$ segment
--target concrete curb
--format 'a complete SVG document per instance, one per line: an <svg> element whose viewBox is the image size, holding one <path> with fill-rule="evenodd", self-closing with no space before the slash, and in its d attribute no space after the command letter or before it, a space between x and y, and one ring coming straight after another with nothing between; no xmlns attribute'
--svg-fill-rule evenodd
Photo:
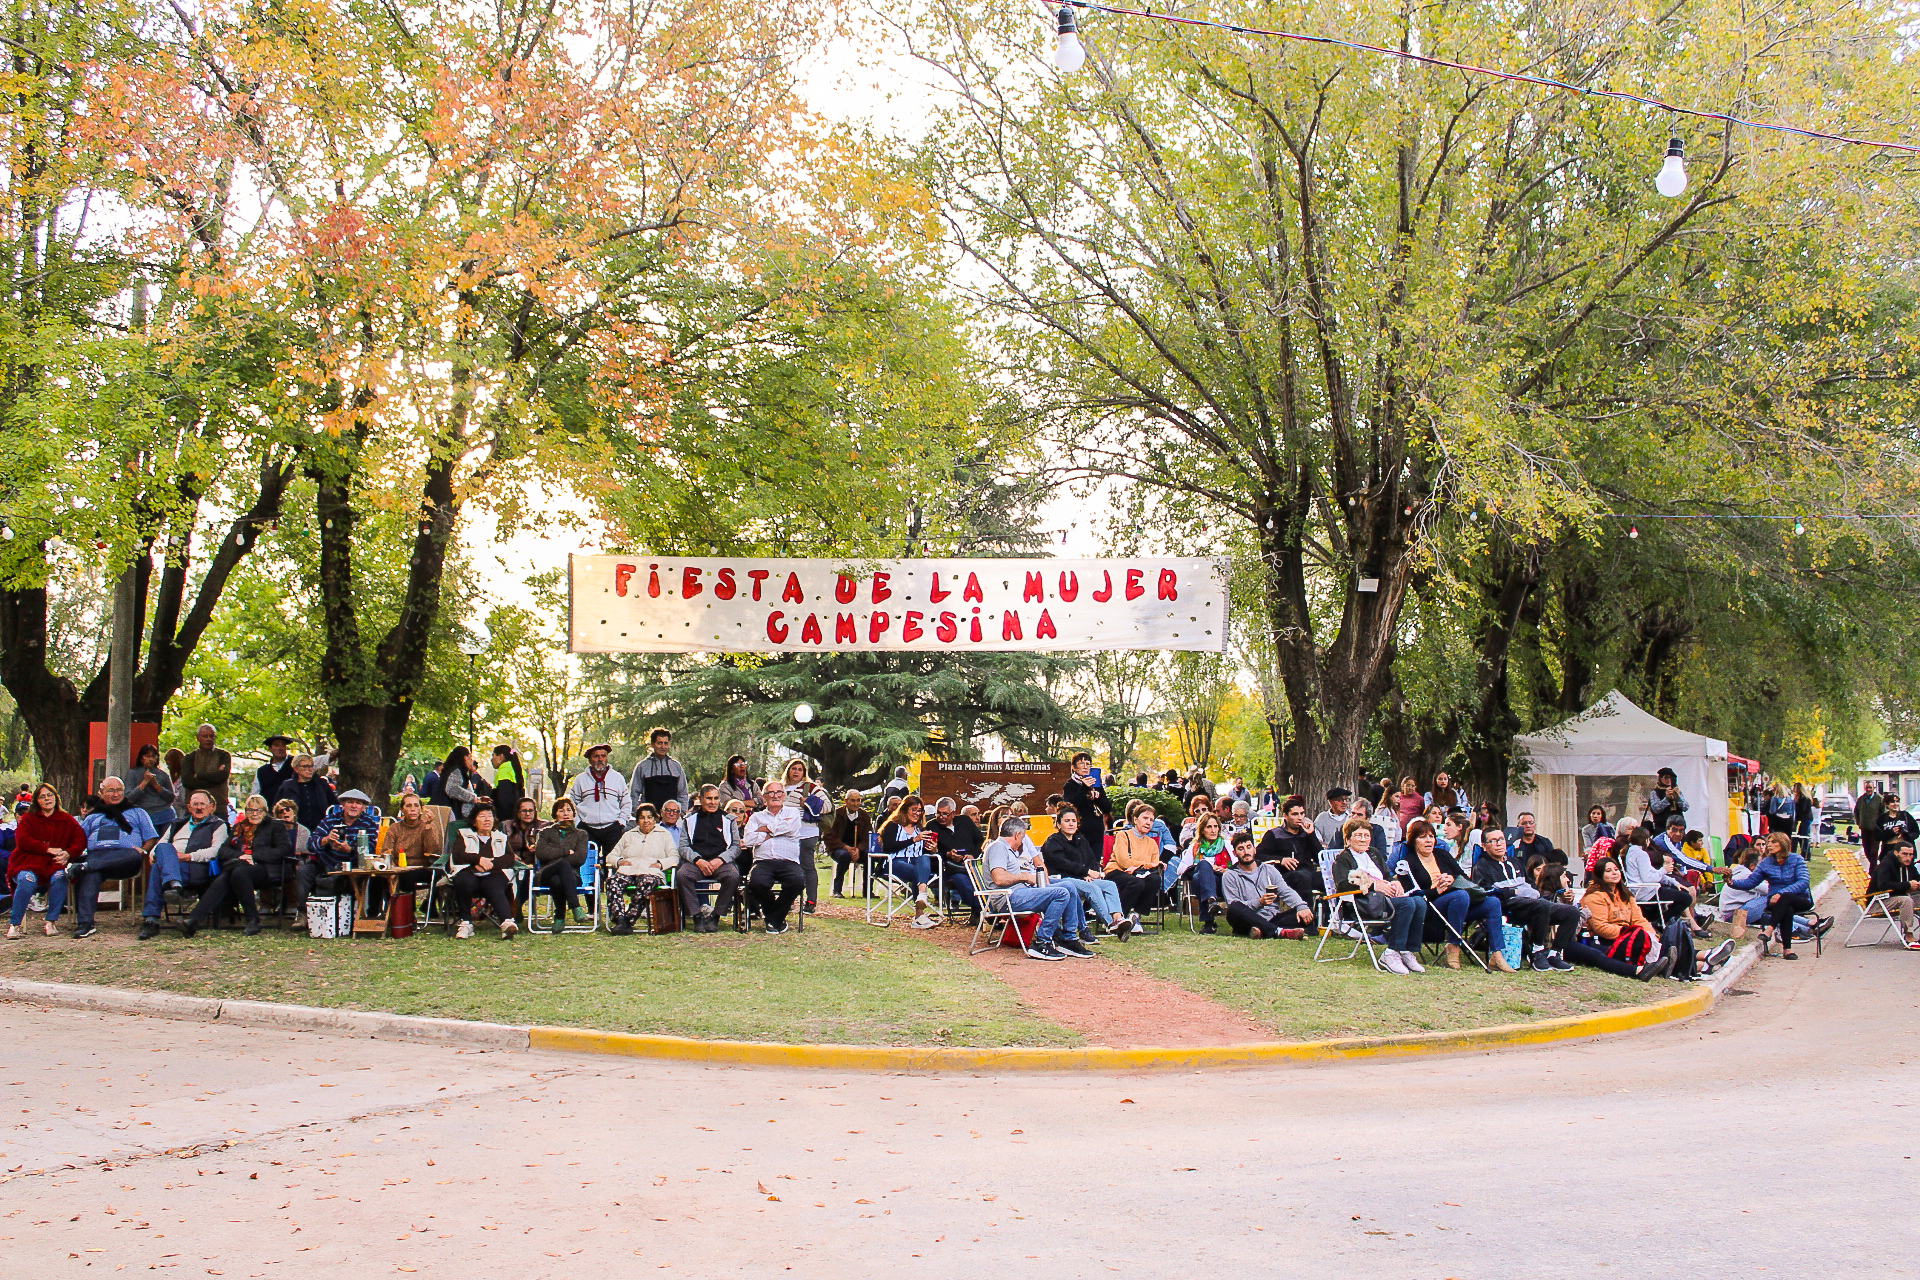
<svg viewBox="0 0 1920 1280"><path fill-rule="evenodd" d="M0 978L0 996L51 1006L202 1021L216 1021L373 1038L410 1040L491 1049L525 1050L529 1047L528 1028L508 1025L271 1003L193 997L167 993Z"/></svg>
<svg viewBox="0 0 1920 1280"><path fill-rule="evenodd" d="M0 978L0 996L50 1005L88 1010L205 1021L217 1020L222 1002L216 999L192 997L162 992L140 992L92 985L47 983L20 979Z"/></svg>
<svg viewBox="0 0 1920 1280"><path fill-rule="evenodd" d="M1113 1048L1018 1048L908 1047L713 1041L535 1026L529 1029L530 1047L536 1050L610 1054L723 1065L742 1065L880 1071L1004 1071L1043 1072L1163 1070L1303 1064L1374 1057L1402 1057L1489 1050L1618 1034L1692 1017L1711 1008L1715 993L1704 987L1673 999L1631 1009L1462 1031L1302 1042L1267 1042L1228 1046Z"/></svg>
<svg viewBox="0 0 1920 1280"><path fill-rule="evenodd" d="M1614 1035L1683 1020L1708 1011L1759 959L1758 943L1747 943L1712 980L1672 999L1629 1009L1468 1030L1302 1042L1267 1042L1226 1046L1115 1048L1023 1048L913 1047L718 1041L554 1027L530 1027L248 1001L225 1001L172 994L0 978L0 997L74 1008L484 1048L603 1054L708 1064L872 1071L1001 1071L1046 1072L1167 1070L1304 1064L1378 1057L1401 1057L1491 1050ZM1818 903L1841 883L1831 871L1812 895Z"/></svg>
<svg viewBox="0 0 1920 1280"><path fill-rule="evenodd" d="M228 1000L221 1002L218 1021L384 1039L399 1039L505 1050L523 1050L529 1047L528 1028L508 1025L362 1011L319 1008L261 1002Z"/></svg>

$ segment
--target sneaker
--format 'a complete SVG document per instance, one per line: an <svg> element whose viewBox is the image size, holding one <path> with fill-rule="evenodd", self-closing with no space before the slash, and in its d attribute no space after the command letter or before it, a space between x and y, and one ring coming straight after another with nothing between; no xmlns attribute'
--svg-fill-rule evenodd
<svg viewBox="0 0 1920 1280"><path fill-rule="evenodd" d="M1813 935L1816 939L1822 939L1835 925L1835 917L1828 916L1826 917L1818 917L1812 931Z"/></svg>
<svg viewBox="0 0 1920 1280"><path fill-rule="evenodd" d="M1576 966L1561 953L1556 951L1551 954L1551 962L1554 970L1564 972L1570 972L1575 970Z"/></svg>
<svg viewBox="0 0 1920 1280"><path fill-rule="evenodd" d="M928 904L930 899L930 894L928 889L925 885L921 885L918 889L915 896L915 901L916 905L924 906Z"/></svg>
<svg viewBox="0 0 1920 1280"><path fill-rule="evenodd" d="M1302 940L1306 937L1304 928L1290 927L1279 930L1279 938L1286 940Z"/></svg>
<svg viewBox="0 0 1920 1280"><path fill-rule="evenodd" d="M1094 953L1075 937L1066 936L1058 939L1056 943L1058 950L1068 956L1075 958L1094 958Z"/></svg>
<svg viewBox="0 0 1920 1280"><path fill-rule="evenodd" d="M503 939L512 939L517 935L518 926L516 921L510 919L501 923L500 932ZM471 926L470 921L466 926L471 936Z"/></svg>
<svg viewBox="0 0 1920 1280"><path fill-rule="evenodd" d="M22 931L19 926L10 924L8 928L7 937L8 940L19 940L22 936Z"/></svg>
<svg viewBox="0 0 1920 1280"><path fill-rule="evenodd" d="M1141 918L1138 912L1133 912L1129 918L1133 931L1142 931L1143 929Z"/></svg>
<svg viewBox="0 0 1920 1280"><path fill-rule="evenodd" d="M1642 965L1634 976L1644 982L1656 977L1664 977L1671 971L1673 960L1672 954L1668 953L1655 962L1648 964Z"/></svg>
<svg viewBox="0 0 1920 1280"><path fill-rule="evenodd" d="M765 932L769 935L780 935L787 932L788 927L784 922L776 926L772 923L768 923L765 928Z"/></svg>
<svg viewBox="0 0 1920 1280"><path fill-rule="evenodd" d="M1126 941L1137 925L1131 918L1124 917L1113 927L1115 936L1122 941ZM1916 943L1916 949L1920 949L1920 943Z"/></svg>
<svg viewBox="0 0 1920 1280"><path fill-rule="evenodd" d="M1199 932L1206 935L1216 935L1219 931L1216 923L1212 921L1206 921Z"/></svg>
<svg viewBox="0 0 1920 1280"><path fill-rule="evenodd" d="M1709 951L1701 958L1703 963L1702 973L1712 974L1725 964L1735 949L1735 945L1730 941L1726 941Z"/></svg>
<svg viewBox="0 0 1920 1280"><path fill-rule="evenodd" d="M1405 977L1409 972L1404 960L1403 953L1387 950L1380 954L1377 967L1384 971Z"/></svg>
<svg viewBox="0 0 1920 1280"><path fill-rule="evenodd" d="M803 905L803 912L807 914L817 914L818 910L818 904L817 900L808 900Z"/></svg>
<svg viewBox="0 0 1920 1280"><path fill-rule="evenodd" d="M1416 952L1410 951L1403 951L1398 953L1408 972L1416 974L1426 973L1425 968L1419 960Z"/></svg>
<svg viewBox="0 0 1920 1280"><path fill-rule="evenodd" d="M1547 972L1554 970L1550 954L1546 949L1542 948L1534 952L1529 965L1534 971Z"/></svg>
<svg viewBox="0 0 1920 1280"><path fill-rule="evenodd" d="M144 941L149 940L156 936L159 930L158 922L150 920L143 920L137 935L137 941Z"/></svg>
<svg viewBox="0 0 1920 1280"><path fill-rule="evenodd" d="M77 940L95 936L97 929L91 925L87 925L76 929L72 937Z"/></svg>
<svg viewBox="0 0 1920 1280"><path fill-rule="evenodd" d="M455 937L462 940L474 938L475 934L474 926L470 920L464 920L457 923Z"/></svg>
<svg viewBox="0 0 1920 1280"><path fill-rule="evenodd" d="M1025 947L1025 953L1029 959L1044 961L1063 961L1066 957L1054 944L1051 939L1037 939Z"/></svg>
<svg viewBox="0 0 1920 1280"><path fill-rule="evenodd" d="M589 923L589 918L584 908L580 906L576 905L572 913L574 922L578 924L585 924Z"/></svg>
<svg viewBox="0 0 1920 1280"><path fill-rule="evenodd" d="M927 913L915 917L911 924L912 929L929 929L937 926L940 922L933 914Z"/></svg>

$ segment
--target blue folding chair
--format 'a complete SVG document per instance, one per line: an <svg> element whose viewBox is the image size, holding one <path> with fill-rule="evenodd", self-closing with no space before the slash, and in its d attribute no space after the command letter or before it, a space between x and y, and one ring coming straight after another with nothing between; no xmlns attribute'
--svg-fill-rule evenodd
<svg viewBox="0 0 1920 1280"><path fill-rule="evenodd" d="M597 845L590 841L579 890L583 899L587 920L584 924L570 920L563 925L561 933L592 933L600 928L600 904L603 873L601 854ZM538 883L537 875L530 870L525 901L529 933L551 932L554 906L553 889ZM539 901L544 894L550 907L544 927L539 920Z"/></svg>

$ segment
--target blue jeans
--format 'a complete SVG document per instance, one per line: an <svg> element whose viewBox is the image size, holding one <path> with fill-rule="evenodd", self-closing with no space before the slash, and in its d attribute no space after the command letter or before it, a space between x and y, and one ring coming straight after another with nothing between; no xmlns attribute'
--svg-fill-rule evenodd
<svg viewBox="0 0 1920 1280"><path fill-rule="evenodd" d="M1091 880L1074 878L1064 879L1058 882L1072 887L1079 895L1083 912L1093 915L1102 922L1108 922L1121 913L1121 904L1118 887L1102 877Z"/></svg>
<svg viewBox="0 0 1920 1280"><path fill-rule="evenodd" d="M1216 899L1220 896L1219 887L1219 875L1211 861L1200 860L1195 862L1189 870L1194 895L1201 900Z"/></svg>
<svg viewBox="0 0 1920 1280"><path fill-rule="evenodd" d="M971 911L977 913L979 909L977 893L965 868L946 863L944 867L945 890L949 898L956 899L968 906Z"/></svg>
<svg viewBox="0 0 1920 1280"><path fill-rule="evenodd" d="M1023 913L1039 913L1043 918L1035 933L1035 941L1049 941L1058 929L1064 929L1067 935L1077 937L1084 928L1084 914L1080 896L1060 881L1043 887L1036 887L1023 884L1014 886L1009 893L1009 904L1013 911Z"/></svg>
<svg viewBox="0 0 1920 1280"><path fill-rule="evenodd" d="M895 854L890 857L882 855L876 861L876 871L890 864L893 877L907 884L914 893L931 882L932 876L929 857L922 855Z"/></svg>
<svg viewBox="0 0 1920 1280"><path fill-rule="evenodd" d="M62 913L67 897L68 885L65 869L59 869L53 873L48 884L42 887L38 871L26 870L18 873L12 898L10 923L16 927L22 924L26 916L31 898L44 887L48 902L46 917L48 922L56 921Z"/></svg>
<svg viewBox="0 0 1920 1280"><path fill-rule="evenodd" d="M76 911L76 926L82 929L92 927L95 921L98 897L103 881L109 879L128 879L137 876L145 862L144 852L138 848L114 847L89 848L84 869L76 876L71 875Z"/></svg>
<svg viewBox="0 0 1920 1280"><path fill-rule="evenodd" d="M164 890L167 885L204 887L211 882L213 873L211 864L185 861L180 858L172 845L163 841L155 845L152 851L153 860L143 910L143 920L157 922L163 917Z"/></svg>
<svg viewBox="0 0 1920 1280"><path fill-rule="evenodd" d="M1391 913L1391 921L1388 928L1386 948L1392 951L1416 951L1423 939L1428 905L1426 898L1411 894L1390 898L1376 890L1374 894L1360 900L1361 912L1369 918L1375 918L1383 903Z"/></svg>
<svg viewBox="0 0 1920 1280"><path fill-rule="evenodd" d="M1472 904L1471 895L1464 889L1455 888L1433 899L1432 907L1444 916L1458 938L1464 939L1470 920L1477 919L1485 923L1490 946L1494 950L1504 950L1504 932L1499 898L1492 894L1486 895L1475 908ZM1451 943L1457 940L1450 935L1445 941Z"/></svg>

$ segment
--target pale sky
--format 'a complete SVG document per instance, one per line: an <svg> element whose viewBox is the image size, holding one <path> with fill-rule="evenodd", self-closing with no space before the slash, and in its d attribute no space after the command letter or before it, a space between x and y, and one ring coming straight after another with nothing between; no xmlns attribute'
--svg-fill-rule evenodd
<svg viewBox="0 0 1920 1280"><path fill-rule="evenodd" d="M867 26L854 37L835 40L806 64L805 91L811 108L831 123L868 126L892 136L911 136L930 118L941 96L916 62L902 54L883 27ZM526 577L547 570L564 569L571 553L598 553L601 549L598 525L583 531L520 534L497 543L494 522L488 514L471 510L463 523L463 536L470 553L483 571L494 603L531 605L531 593L523 586ZM1049 531L1048 549L1053 556L1088 557L1099 555L1101 528L1086 514L1105 505L1073 498L1051 501L1042 511L1042 527ZM580 510L586 506L569 495L554 495L552 506ZM1046 25L1037 18L1033 28L1037 51L1046 49Z"/></svg>

